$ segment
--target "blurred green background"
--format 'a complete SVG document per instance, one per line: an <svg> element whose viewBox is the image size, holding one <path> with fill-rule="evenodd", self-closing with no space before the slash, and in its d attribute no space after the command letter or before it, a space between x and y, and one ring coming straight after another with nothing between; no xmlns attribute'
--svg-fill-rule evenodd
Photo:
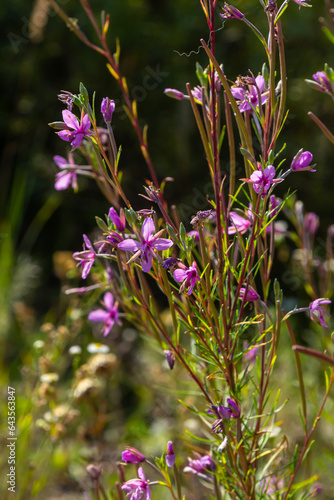
<svg viewBox="0 0 334 500"><path fill-rule="evenodd" d="M3 382L9 369L11 381L22 380L22 366L33 362L26 357L42 323L49 322L56 324L63 321L68 304L61 291L62 279L55 269L55 252L80 250L82 243L82 235L95 229L95 214L101 217L110 209L93 184L79 178L80 192L54 192L54 176L57 171L52 159L54 155L66 156L67 147L46 124L60 119L63 106L56 98L61 90L77 93L81 81L91 93L96 90L97 104L105 95L122 104L118 88L106 69L104 59L83 45L48 8L45 1L15 0L0 4L0 18L2 26L1 61L1 163L0 206L1 223L0 258L0 344L3 360ZM110 13L109 43L113 49L116 36L120 39L122 72L127 78L130 92L138 101L139 114L143 124L148 122L150 150L160 179L169 175L176 180L166 186L166 198L171 203L180 204L188 228L190 216L205 207L205 187L209 181L205 160L189 103L171 100L162 93L169 86L184 91L186 81L196 86L195 68L196 62L206 65L204 51L199 49L201 37L208 39L208 32L199 2L192 0L97 0L92 3L97 14L103 9ZM300 148L312 151L318 173L300 173L288 178L292 189L298 189L298 197L304 201L306 211L315 211L321 218L320 239L325 237L327 226L333 222L334 209L333 148L306 113L311 110L334 131L333 104L328 96L316 92L308 87L304 80L323 68L325 62L333 66L333 46L322 32L319 17L326 16L324 1L316 1L311 9L300 9L292 1L283 20L283 30L285 34L290 113L279 145L287 141L286 156L288 163ZM256 38L243 23L233 20L217 32L217 57L231 81L251 70L254 74L260 72L265 56ZM116 141L123 148L120 167L124 173L124 186L136 210L144 207L138 195L148 174L136 137L119 106L113 118ZM58 3L74 18L92 41L96 42L94 33L76 0L63 0ZM233 2L257 27L266 30L261 4L253 0ZM145 78L152 71L161 72L155 89L146 89ZM277 194L283 197L287 186L278 186ZM118 404L124 411L126 390ZM140 394L144 405L151 396ZM221 19L217 17L217 28L223 27ZM87 344L92 333L86 331Z"/></svg>

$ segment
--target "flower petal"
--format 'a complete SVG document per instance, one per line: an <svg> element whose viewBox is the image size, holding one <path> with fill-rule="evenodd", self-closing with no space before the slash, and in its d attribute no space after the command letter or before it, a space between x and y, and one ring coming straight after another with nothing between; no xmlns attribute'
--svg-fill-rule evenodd
<svg viewBox="0 0 334 500"><path fill-rule="evenodd" d="M104 295L104 299L103 300L106 307L109 312L112 308L114 303L114 299L113 295L109 292L108 292Z"/></svg>
<svg viewBox="0 0 334 500"><path fill-rule="evenodd" d="M93 249L93 246L88 237L84 234L83 235L83 239L85 244L88 249Z"/></svg>
<svg viewBox="0 0 334 500"><path fill-rule="evenodd" d="M63 140L69 142L73 141L75 138L75 133L69 130L63 130L59 132L58 131L58 136Z"/></svg>
<svg viewBox="0 0 334 500"><path fill-rule="evenodd" d="M75 129L73 130L77 130L81 127L79 127L79 123L77 118L71 111L67 110L63 110L62 114L65 124L70 128Z"/></svg>
<svg viewBox="0 0 334 500"><path fill-rule="evenodd" d="M154 241L150 246L159 251L161 250L165 250L169 248L173 245L173 241L169 239L163 238L158 238L158 239Z"/></svg>
<svg viewBox="0 0 334 500"><path fill-rule="evenodd" d="M55 189L58 190L64 190L68 188L71 183L72 179L72 175L70 172L62 171L56 174Z"/></svg>
<svg viewBox="0 0 334 500"><path fill-rule="evenodd" d="M69 165L69 161L63 157L59 156L60 155L56 155L53 157L53 161L59 166L57 167L61 168Z"/></svg>
<svg viewBox="0 0 334 500"><path fill-rule="evenodd" d="M121 250L130 251L136 251L140 249L142 245L141 244L141 243L135 240L131 239L126 239L119 243L118 246Z"/></svg>
<svg viewBox="0 0 334 500"><path fill-rule="evenodd" d="M84 134L82 133L76 133L75 136L74 140L71 142L71 146L72 144L73 148L74 148L79 147L84 137Z"/></svg>
<svg viewBox="0 0 334 500"><path fill-rule="evenodd" d="M85 279L89 273L93 265L94 261L95 260L90 260L92 261L86 261L83 266L82 275L82 279Z"/></svg>
<svg viewBox="0 0 334 500"><path fill-rule="evenodd" d="M142 254L142 259L141 261L142 269L144 272L148 272L151 270L152 264L152 253L151 251L147 251L147 252Z"/></svg>
<svg viewBox="0 0 334 500"><path fill-rule="evenodd" d="M187 272L184 270L180 269L176 269L173 274L176 281L181 282L185 279L187 278Z"/></svg>
<svg viewBox="0 0 334 500"><path fill-rule="evenodd" d="M86 134L89 130L91 126L91 122L89 117L88 114L85 114L82 120L80 129L82 133L84 133Z"/></svg>
<svg viewBox="0 0 334 500"><path fill-rule="evenodd" d="M145 242L148 242L153 233L155 228L154 223L152 218L149 217L145 219L142 226L142 230L141 230L143 238Z"/></svg>
<svg viewBox="0 0 334 500"><path fill-rule="evenodd" d="M109 313L103 309L98 309L94 311L93 311L88 315L88 319L91 321L98 322L106 322L109 318Z"/></svg>
<svg viewBox="0 0 334 500"><path fill-rule="evenodd" d="M275 167L272 165L270 165L265 169L264 174L264 175L267 181L269 180L269 181L273 179L275 176Z"/></svg>
<svg viewBox="0 0 334 500"><path fill-rule="evenodd" d="M265 80L263 76L262 75L258 75L255 79L256 85L260 92L261 94L265 86Z"/></svg>

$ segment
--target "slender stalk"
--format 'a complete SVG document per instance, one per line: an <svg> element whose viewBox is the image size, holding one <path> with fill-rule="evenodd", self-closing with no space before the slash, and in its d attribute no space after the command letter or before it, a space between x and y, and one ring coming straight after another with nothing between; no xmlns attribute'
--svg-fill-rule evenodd
<svg viewBox="0 0 334 500"><path fill-rule="evenodd" d="M305 429L305 435L307 432L307 404L303 374L300 358L298 352L294 350L295 361L296 365L299 384L300 393L302 405L303 414ZM291 342L292 346L297 345L293 330L290 323L288 319L286 319L286 322ZM282 313L285 314L284 310L282 310Z"/></svg>
<svg viewBox="0 0 334 500"><path fill-rule="evenodd" d="M304 445L297 463L294 470L293 474L292 474L288 485L282 500L287 500L292 486L294 482L298 472L304 460L305 455L308 449L320 418L334 381L334 369L332 369L329 384L326 392L323 398L319 411L318 411L312 427L309 433L305 438Z"/></svg>

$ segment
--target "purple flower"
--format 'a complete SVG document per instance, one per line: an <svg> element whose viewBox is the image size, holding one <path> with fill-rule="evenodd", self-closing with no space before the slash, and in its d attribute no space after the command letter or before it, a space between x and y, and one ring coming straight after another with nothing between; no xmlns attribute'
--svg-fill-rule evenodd
<svg viewBox="0 0 334 500"><path fill-rule="evenodd" d="M245 301L248 302L253 302L259 299L260 297L257 293L252 287L248 287L247 294L246 291L246 287L242 287L244 288L241 288L239 294L239 298L243 299L245 297Z"/></svg>
<svg viewBox="0 0 334 500"><path fill-rule="evenodd" d="M176 281L182 283L179 292L181 293L185 288L189 287L187 293L189 296L193 291L194 287L196 283L200 281L200 278L197 273L197 268L195 260L192 265L188 268L182 264L183 268L181 269L176 269L173 274Z"/></svg>
<svg viewBox="0 0 334 500"><path fill-rule="evenodd" d="M202 104L202 93L204 89L204 87L202 86L196 86L195 88L191 90L191 93L193 97L198 103Z"/></svg>
<svg viewBox="0 0 334 500"><path fill-rule="evenodd" d="M63 94L58 94L58 99L66 105L68 110L71 111L72 111L73 104L74 100L72 94L66 92Z"/></svg>
<svg viewBox="0 0 334 500"><path fill-rule="evenodd" d="M195 475L201 474L205 474L210 471L214 471L216 466L212 459L210 455L206 455L202 456L200 454L196 453L195 454L197 458L196 459L192 459L188 458L189 464L182 470L185 472L189 472Z"/></svg>
<svg viewBox="0 0 334 500"><path fill-rule="evenodd" d="M249 111L253 111L260 105L265 104L268 99L269 94L267 89L265 89L265 78L261 75L259 75L254 79L251 80L255 83L248 84L248 90L243 86L238 85L231 88L231 92L234 97L238 102L238 105L240 112Z"/></svg>
<svg viewBox="0 0 334 500"><path fill-rule="evenodd" d="M270 165L263 171L261 167L256 171L252 173L250 179L242 179L243 181L254 184L252 185L256 193L261 195L265 195L269 189L272 183L281 182L281 179L274 179L275 175L275 170L274 166Z"/></svg>
<svg viewBox="0 0 334 500"><path fill-rule="evenodd" d="M311 6L308 2L312 0L292 0L299 5L299 9L302 6L308 7L312 7Z"/></svg>
<svg viewBox="0 0 334 500"><path fill-rule="evenodd" d="M165 357L169 366L170 369L172 370L174 366L176 359L175 354L168 349L169 350L164 350Z"/></svg>
<svg viewBox="0 0 334 500"><path fill-rule="evenodd" d="M119 216L116 211L113 207L111 207L108 214L109 217L115 226L117 230L117 231L122 232L125 230L126 222L124 212L121 208Z"/></svg>
<svg viewBox="0 0 334 500"><path fill-rule="evenodd" d="M223 14L220 14L220 16L224 19L228 19L232 18L241 20L242 18L243 20L244 16L238 9L233 6L226 3L225 3L223 8Z"/></svg>
<svg viewBox="0 0 334 500"><path fill-rule="evenodd" d="M163 263L163 268L165 269L169 269L175 267L180 261L180 259L173 257L168 257L170 258L166 258Z"/></svg>
<svg viewBox="0 0 334 500"><path fill-rule="evenodd" d="M172 467L174 466L176 457L173 448L173 442L171 441L170 440L167 444L167 448L166 463L168 467Z"/></svg>
<svg viewBox="0 0 334 500"><path fill-rule="evenodd" d="M70 142L73 148L79 147L84 137L93 134L89 130L91 126L91 122L89 116L83 113L80 125L77 118L71 111L67 110L63 110L62 114L65 125L67 125L69 129L61 130L58 134L61 139L65 141Z"/></svg>
<svg viewBox="0 0 334 500"><path fill-rule="evenodd" d="M301 171L310 170L311 172L315 172L316 170L311 168L313 167L311 166L310 166L313 156L310 152L306 151L304 153L302 148L295 156L292 161L291 165L291 169L294 171Z"/></svg>
<svg viewBox="0 0 334 500"><path fill-rule="evenodd" d="M151 497L149 488L149 484L146 480L143 470L140 466L138 472L138 478L134 479L128 481L122 485L122 489L126 490L126 493L129 500L140 500L143 498L146 500L150 500Z"/></svg>
<svg viewBox="0 0 334 500"><path fill-rule="evenodd" d="M125 240L118 244L119 248L126 251L136 252L136 253L131 260L133 260L139 256L141 257L142 270L145 272L149 272L152 266L152 258L156 251L161 251L170 248L173 244L172 240L158 237L162 234L163 230L160 231L154 235L154 223L152 218L146 218L143 223L140 237L140 241L135 240L130 238Z"/></svg>
<svg viewBox="0 0 334 500"><path fill-rule="evenodd" d="M112 115L115 109L115 102L107 97L103 99L101 105L101 112L103 116L103 118L106 124L111 123L112 119Z"/></svg>
<svg viewBox="0 0 334 500"><path fill-rule="evenodd" d="M320 85L317 85L317 89L322 92L328 93L332 95L333 93L332 86L328 78L327 74L323 71L320 71L313 74L313 79Z"/></svg>
<svg viewBox="0 0 334 500"><path fill-rule="evenodd" d="M235 418L239 418L240 416L240 410L236 402L233 400L229 398L228 397L226 401L232 412L232 416Z"/></svg>
<svg viewBox="0 0 334 500"><path fill-rule="evenodd" d="M311 320L315 322L319 322L322 326L327 328L329 326L325 323L324 319L324 315L329 316L331 315L319 306L326 304L331 304L331 300L324 298L320 298L310 303L309 307L310 315Z"/></svg>
<svg viewBox="0 0 334 500"><path fill-rule="evenodd" d="M110 332L115 322L119 325L121 324L119 319L118 306L118 302L114 303L114 299L113 295L109 291L104 295L103 304L106 309L99 309L92 311L88 316L88 320L96 322L104 322L103 333L106 337Z"/></svg>
<svg viewBox="0 0 334 500"><path fill-rule="evenodd" d="M183 100L186 96L180 91L176 89L166 88L164 91L165 94L169 97L179 100Z"/></svg>
<svg viewBox="0 0 334 500"><path fill-rule="evenodd" d="M199 232L195 230L193 230L187 233L188 238L189 237L194 238L195 241L198 242L200 241Z"/></svg>
<svg viewBox="0 0 334 500"><path fill-rule="evenodd" d="M244 234L249 228L250 227L252 222L248 219L242 216L241 216L235 212L230 212L230 218L232 222L232 226L228 226L228 234L231 235L237 233Z"/></svg>
<svg viewBox="0 0 334 500"><path fill-rule="evenodd" d="M212 221L210 220L216 219L216 212L211 209L203 211L198 211L196 215L192 217L191 222L190 220L191 225L192 225L196 226L201 220L205 219L208 221Z"/></svg>
<svg viewBox="0 0 334 500"><path fill-rule="evenodd" d="M314 213L313 212L305 214L304 221L304 228L306 232L312 235L315 235L319 227L320 222L319 221L319 217Z"/></svg>
<svg viewBox="0 0 334 500"><path fill-rule="evenodd" d="M273 195L270 196L269 205L269 209L271 213L272 217L273 217L278 214L280 205L281 203L279 199Z"/></svg>
<svg viewBox="0 0 334 500"><path fill-rule="evenodd" d="M95 252L92 244L86 235L83 235L84 242L83 246L84 250L80 252L76 252L72 255L74 259L79 261L79 265L83 266L82 273L82 278L85 279L90 271L92 267L96 257L96 253Z"/></svg>
<svg viewBox="0 0 334 500"><path fill-rule="evenodd" d="M137 450L134 448L126 446L126 451L122 452L122 459L124 462L133 464L140 463L145 461L145 456Z"/></svg>
<svg viewBox="0 0 334 500"><path fill-rule="evenodd" d="M215 414L218 418L225 419L236 418L240 416L240 411L237 405L233 399L227 398L226 402L227 402L228 406L222 406L224 405L217 406L211 405L211 409L206 412L209 414Z"/></svg>
<svg viewBox="0 0 334 500"><path fill-rule="evenodd" d="M58 190L65 190L71 185L74 191L78 190L76 164L75 166L73 155L69 152L68 160L62 157L57 155L53 157L54 161L61 170L61 171L56 174L55 189Z"/></svg>
<svg viewBox="0 0 334 500"><path fill-rule="evenodd" d="M282 478L280 479L275 475L271 475L273 476L268 476L260 481L259 483L259 487L262 493L266 493L268 495L273 495L280 490L282 490L284 486L284 482Z"/></svg>
<svg viewBox="0 0 334 500"><path fill-rule="evenodd" d="M255 346L250 349L244 354L243 359L247 361L252 365L254 364L258 355L257 353L259 348L259 346ZM245 349L247 345L247 342L244 346Z"/></svg>

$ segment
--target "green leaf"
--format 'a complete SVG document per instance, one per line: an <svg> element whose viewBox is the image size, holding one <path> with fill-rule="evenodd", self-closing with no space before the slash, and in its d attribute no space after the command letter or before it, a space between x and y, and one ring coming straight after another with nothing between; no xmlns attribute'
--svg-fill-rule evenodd
<svg viewBox="0 0 334 500"><path fill-rule="evenodd" d="M96 216L95 219L98 226L103 232L108 232L108 227L106 223L100 218Z"/></svg>

